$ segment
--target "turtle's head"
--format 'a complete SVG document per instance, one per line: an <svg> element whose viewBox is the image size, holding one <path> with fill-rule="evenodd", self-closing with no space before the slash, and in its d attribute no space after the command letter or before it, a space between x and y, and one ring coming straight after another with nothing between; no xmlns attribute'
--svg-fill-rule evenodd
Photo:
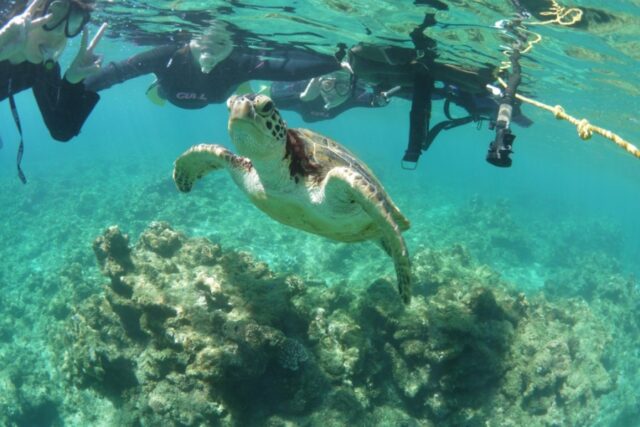
<svg viewBox="0 0 640 427"><path fill-rule="evenodd" d="M229 110L229 117L228 128L230 136L240 155L251 158L262 157L268 157L276 155L282 158L286 143L287 128L273 102L268 96L257 94L232 95L227 101L227 106Z"/></svg>

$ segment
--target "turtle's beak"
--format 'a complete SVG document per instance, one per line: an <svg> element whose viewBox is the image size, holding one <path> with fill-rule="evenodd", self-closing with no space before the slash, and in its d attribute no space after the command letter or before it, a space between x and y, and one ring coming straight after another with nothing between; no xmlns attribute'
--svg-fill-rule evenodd
<svg viewBox="0 0 640 427"><path fill-rule="evenodd" d="M233 95L227 99L226 104L229 111L231 111L232 108L235 102L239 97L238 95Z"/></svg>
<svg viewBox="0 0 640 427"><path fill-rule="evenodd" d="M229 119L230 121L246 119L253 120L255 116L255 111L253 107L252 102L248 99L242 96L233 96L227 101L230 114Z"/></svg>

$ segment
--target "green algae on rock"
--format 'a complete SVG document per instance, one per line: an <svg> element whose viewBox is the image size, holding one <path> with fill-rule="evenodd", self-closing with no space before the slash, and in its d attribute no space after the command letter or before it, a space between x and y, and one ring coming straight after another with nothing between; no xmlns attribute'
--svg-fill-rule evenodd
<svg viewBox="0 0 640 427"><path fill-rule="evenodd" d="M477 265L460 245L445 251L418 250L413 261L416 285L414 302L407 308L396 298L392 284L384 280L374 281L365 292L354 293L344 286L333 288L320 283L305 283L299 277L278 275L246 254L226 251L205 239L190 239L163 223L153 223L130 250L106 243L127 241L117 227L110 227L93 245L103 272L111 280L102 293L88 298L69 319L70 340L65 352L63 368L74 387L91 389L114 402L134 425L243 426L329 425L396 426L452 426L585 425L593 422L599 409L599 398L615 387L613 372L603 362L610 333L584 302L551 303L541 296L530 298L507 287L490 269Z"/></svg>

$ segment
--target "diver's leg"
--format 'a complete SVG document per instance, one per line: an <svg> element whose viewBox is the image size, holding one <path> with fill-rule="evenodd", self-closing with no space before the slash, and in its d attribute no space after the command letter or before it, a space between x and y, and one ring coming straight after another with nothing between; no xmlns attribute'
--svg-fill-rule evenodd
<svg viewBox="0 0 640 427"><path fill-rule="evenodd" d="M431 97L434 85L434 81L430 75L423 71L415 73L412 100L412 105L410 113L410 121L409 140L407 149L403 158L403 162L417 162L420 156L422 151L429 147L422 147L425 141L428 133L431 110Z"/></svg>

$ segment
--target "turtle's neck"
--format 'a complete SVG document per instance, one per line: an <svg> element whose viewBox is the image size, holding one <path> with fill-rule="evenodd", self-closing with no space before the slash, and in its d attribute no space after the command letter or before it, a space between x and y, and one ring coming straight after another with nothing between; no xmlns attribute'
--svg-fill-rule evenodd
<svg viewBox="0 0 640 427"><path fill-rule="evenodd" d="M291 177L289 167L291 159L285 158L284 150L281 152L265 158L251 159L254 168L260 177L260 180L267 191L270 188L282 188L289 181L293 182L293 178Z"/></svg>

